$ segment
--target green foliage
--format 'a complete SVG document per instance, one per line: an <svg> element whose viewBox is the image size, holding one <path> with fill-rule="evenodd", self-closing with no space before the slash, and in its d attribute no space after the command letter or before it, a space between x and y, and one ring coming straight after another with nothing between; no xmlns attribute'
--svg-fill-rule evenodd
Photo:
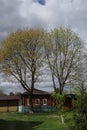
<svg viewBox="0 0 87 130"><path fill-rule="evenodd" d="M64 28L60 27L62 28L56 28L50 31L49 32L46 39L45 44L45 51L47 59L51 74L53 83L54 90L55 90L59 88L60 95L63 91L65 86L68 84L73 84L80 83L77 81L81 81L82 77L83 70L82 69L83 62L82 61L82 54L83 43L81 39L79 38L77 34L73 32L70 28Z"/></svg>
<svg viewBox="0 0 87 130"><path fill-rule="evenodd" d="M81 90L80 88L81 92L80 90L80 95L78 96L76 101L74 102L75 108L73 115L74 125L70 127L72 128L70 129L79 130L87 130L87 94L84 90L83 85L81 85Z"/></svg>
<svg viewBox="0 0 87 130"><path fill-rule="evenodd" d="M11 91L9 95L11 96L13 96L16 95L12 92Z"/></svg>
<svg viewBox="0 0 87 130"><path fill-rule="evenodd" d="M9 113L9 112L7 113L0 113L0 130L13 130L11 129L18 130L68 130L68 128L66 124L62 125L60 121L58 116L57 116L53 113L48 113L50 114L44 113L37 113L39 114L35 113L31 114L17 113L13 113L15 112ZM4 129L1 129L1 125L2 127Z"/></svg>
<svg viewBox="0 0 87 130"><path fill-rule="evenodd" d="M32 89L33 91L34 85L39 79L39 77L42 73L41 72L41 68L43 65L43 57L42 41L42 37L43 31L41 30L35 29L37 30L31 29L26 29L24 30L19 30L8 35L8 36L3 42L3 46L0 50L0 56L1 72L5 74L6 76L10 76L10 79L14 77L21 85L26 91L29 91L29 89Z"/></svg>
<svg viewBox="0 0 87 130"><path fill-rule="evenodd" d="M58 114L60 114L64 111L63 106L65 99L65 98L64 94L60 94L55 92L51 94L53 95L52 96L54 100L55 104Z"/></svg>

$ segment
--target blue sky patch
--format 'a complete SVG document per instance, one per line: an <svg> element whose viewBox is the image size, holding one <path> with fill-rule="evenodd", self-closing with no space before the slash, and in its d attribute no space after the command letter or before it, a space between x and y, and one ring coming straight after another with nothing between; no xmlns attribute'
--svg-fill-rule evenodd
<svg viewBox="0 0 87 130"><path fill-rule="evenodd" d="M39 4L44 5L46 4L46 0L33 0L34 2L38 2Z"/></svg>
<svg viewBox="0 0 87 130"><path fill-rule="evenodd" d="M41 5L45 5L46 3L46 1L44 0L38 0L38 1Z"/></svg>

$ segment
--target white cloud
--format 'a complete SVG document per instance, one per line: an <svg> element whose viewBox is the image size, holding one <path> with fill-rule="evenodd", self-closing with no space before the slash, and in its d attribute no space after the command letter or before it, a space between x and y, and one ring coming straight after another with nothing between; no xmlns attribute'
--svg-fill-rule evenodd
<svg viewBox="0 0 87 130"><path fill-rule="evenodd" d="M84 1L84 2L81 0L54 0L48 0L46 1L46 5L42 6L40 4L36 3L31 0L25 0L22 4L20 8L20 13L22 17L24 17L25 20L27 24L26 24L27 26L35 28L35 27L46 28L46 29L51 28L57 27L61 26L70 27L76 31L84 38L86 38L87 34L86 35L87 25L86 27L87 19L87 14L86 16L87 8L87 1L85 0ZM82 35L81 33L82 30Z"/></svg>
<svg viewBox="0 0 87 130"><path fill-rule="evenodd" d="M20 28L28 27L31 28L43 28L48 29L56 27L63 26L67 27L68 26L75 30L76 32L80 34L80 35L83 39L87 39L87 24L86 26L87 20L87 14L86 16L87 8L87 1L85 0L84 1L83 3L83 0L44 0L47 2L43 6L37 2L33 2L39 0L0 0L0 33L2 33L2 35L0 37L4 37L4 32L10 32Z"/></svg>
<svg viewBox="0 0 87 130"><path fill-rule="evenodd" d="M3 90L5 92L3 93L9 94L11 92L17 93L18 92L24 92L24 90L20 85L20 84L16 82L15 83L13 82L4 81L3 83L3 80L0 80L1 81L2 81L0 84L0 90Z"/></svg>

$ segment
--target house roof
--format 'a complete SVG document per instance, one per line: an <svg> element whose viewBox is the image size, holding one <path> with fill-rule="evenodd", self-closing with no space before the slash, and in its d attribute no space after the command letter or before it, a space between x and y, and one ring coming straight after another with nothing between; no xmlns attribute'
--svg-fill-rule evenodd
<svg viewBox="0 0 87 130"><path fill-rule="evenodd" d="M20 100L20 96L0 96L0 100Z"/></svg>
<svg viewBox="0 0 87 130"><path fill-rule="evenodd" d="M49 92L37 89L34 89L33 91L33 95L50 95L50 93ZM25 92L21 95L29 95L29 93L28 92Z"/></svg>
<svg viewBox="0 0 87 130"><path fill-rule="evenodd" d="M65 94L65 97L71 99L76 99L78 97L74 94Z"/></svg>

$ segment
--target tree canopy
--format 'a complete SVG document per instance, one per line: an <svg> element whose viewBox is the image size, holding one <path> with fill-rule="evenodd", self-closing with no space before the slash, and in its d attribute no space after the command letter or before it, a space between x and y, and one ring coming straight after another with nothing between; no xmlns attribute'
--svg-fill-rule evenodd
<svg viewBox="0 0 87 130"><path fill-rule="evenodd" d="M72 84L78 84L83 78L83 68L84 70L82 57L83 51L83 42L77 34L70 29L68 28L62 28L56 29L58 28L48 31L36 29L29 29L19 30L8 35L6 39L3 41L2 48L0 48L0 62L1 72L8 76L12 76L16 78L21 84L24 89L32 93L36 82L40 79L39 78L43 73L42 74L42 69L46 64L46 62L51 73L53 84L54 90L57 91L57 89L61 95L66 85L69 86Z"/></svg>
<svg viewBox="0 0 87 130"><path fill-rule="evenodd" d="M72 84L77 84L82 78L83 68L82 57L83 41L79 38L77 34L70 29L68 28L58 28L60 29L55 29L50 31L46 36L45 45L45 52L49 67L51 72L53 83L54 89L55 91L59 90L60 95L62 93L64 88L66 85L69 86Z"/></svg>
<svg viewBox="0 0 87 130"><path fill-rule="evenodd" d="M29 92L32 91L33 91L34 85L38 80L38 78L41 74L41 68L43 65L43 57L42 50L43 52L42 45L42 37L43 31L41 30L26 29L24 30L19 30L10 34L3 42L3 48L1 48L0 52L0 56L1 68L2 72L6 74L8 76L12 76L16 78L21 84L24 89Z"/></svg>

